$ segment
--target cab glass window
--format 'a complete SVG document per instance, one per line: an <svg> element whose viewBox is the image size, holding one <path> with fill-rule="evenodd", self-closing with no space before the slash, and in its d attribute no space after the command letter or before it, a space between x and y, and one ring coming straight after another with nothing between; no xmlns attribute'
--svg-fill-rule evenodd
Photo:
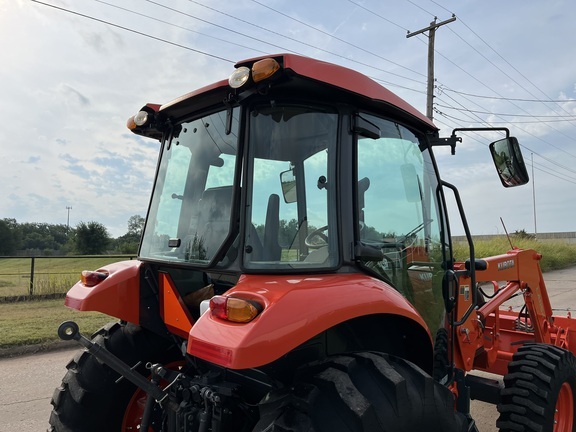
<svg viewBox="0 0 576 432"><path fill-rule="evenodd" d="M247 184L249 189L247 198L244 258L244 267L258 269L307 269L333 267L338 260L336 230L330 227L335 226L334 191L333 185L338 117L336 113L312 107L292 106L278 106L254 110L250 117L249 140L249 165Z"/></svg>
<svg viewBox="0 0 576 432"><path fill-rule="evenodd" d="M431 157L426 146L422 145L419 138L407 128L397 123L363 113L362 118L375 125L380 132L380 138L357 137L357 230L360 246L359 252L362 265L395 288L411 301L432 328L437 328L442 318L443 304L441 293L442 265L442 251L440 215L436 193L438 182Z"/></svg>

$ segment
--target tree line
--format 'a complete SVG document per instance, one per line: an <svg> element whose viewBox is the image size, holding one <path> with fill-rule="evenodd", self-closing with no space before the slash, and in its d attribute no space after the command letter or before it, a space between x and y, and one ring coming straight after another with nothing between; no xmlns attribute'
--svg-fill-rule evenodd
<svg viewBox="0 0 576 432"><path fill-rule="evenodd" d="M18 223L16 219L8 218L0 219L0 256L20 255L24 254L29 256L65 254L94 255L109 253L136 254L144 224L144 218L139 215L133 215L128 220L126 233L118 238L112 238L104 225L96 221L81 222L74 227L69 227L63 224L33 223Z"/></svg>

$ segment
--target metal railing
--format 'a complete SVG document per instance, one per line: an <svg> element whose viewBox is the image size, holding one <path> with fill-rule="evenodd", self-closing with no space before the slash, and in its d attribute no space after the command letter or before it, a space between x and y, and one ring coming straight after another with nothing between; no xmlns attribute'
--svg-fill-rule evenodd
<svg viewBox="0 0 576 432"><path fill-rule="evenodd" d="M37 256L33 257L11 256L0 256L0 299L14 297L34 297L40 295L52 295L65 293L74 283L80 279L80 271L85 270L95 270L107 264L124 260L136 259L136 255L89 255L77 256Z"/></svg>

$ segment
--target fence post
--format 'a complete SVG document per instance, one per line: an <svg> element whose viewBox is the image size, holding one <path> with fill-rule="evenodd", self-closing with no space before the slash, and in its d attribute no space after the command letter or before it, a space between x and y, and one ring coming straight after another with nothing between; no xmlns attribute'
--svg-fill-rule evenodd
<svg viewBox="0 0 576 432"><path fill-rule="evenodd" d="M29 295L32 296L33 296L34 292L34 276L35 258L31 256L30 280L29 285Z"/></svg>

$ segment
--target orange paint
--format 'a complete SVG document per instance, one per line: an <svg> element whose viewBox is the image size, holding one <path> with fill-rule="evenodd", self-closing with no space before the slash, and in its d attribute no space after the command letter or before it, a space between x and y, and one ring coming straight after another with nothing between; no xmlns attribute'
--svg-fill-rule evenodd
<svg viewBox="0 0 576 432"><path fill-rule="evenodd" d="M194 321L177 291L171 278L167 273L159 272L160 302L160 313L164 322L170 331L186 339L194 322Z"/></svg>
<svg viewBox="0 0 576 432"><path fill-rule="evenodd" d="M401 294L381 281L361 274L338 274L334 275L301 276L279 275L242 275L236 286L228 291L226 295L255 300L264 306L264 310L251 322L242 324L228 322L214 317L209 313L204 314L190 330L188 353L214 363L233 369L257 367L272 362L314 336L340 323L354 318L371 314L393 314L410 318L426 329L426 324L414 309Z"/></svg>
<svg viewBox="0 0 576 432"><path fill-rule="evenodd" d="M114 263L97 270L104 270L110 274L105 280L92 287L88 287L79 281L68 291L65 301L65 306L81 311L96 311L137 324L139 323L139 300L140 270L141 262L137 260L131 260Z"/></svg>

